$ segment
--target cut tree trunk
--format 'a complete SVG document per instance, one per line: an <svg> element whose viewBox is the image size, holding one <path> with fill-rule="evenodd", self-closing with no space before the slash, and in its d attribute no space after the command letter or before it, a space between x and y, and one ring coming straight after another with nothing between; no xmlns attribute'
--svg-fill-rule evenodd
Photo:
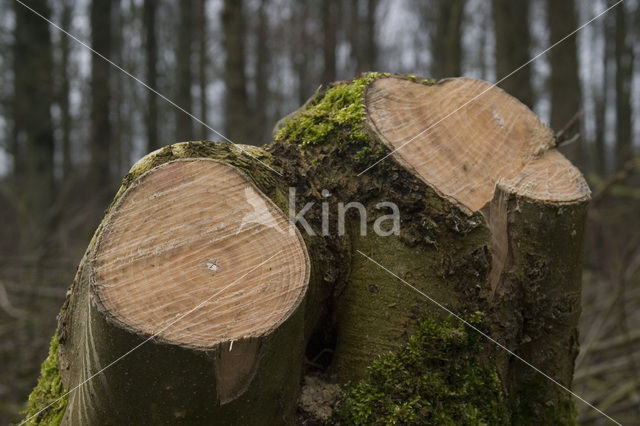
<svg viewBox="0 0 640 426"><path fill-rule="evenodd" d="M178 144L151 154L134 166L94 238L81 265L68 302L61 317L58 338L61 346L59 357L63 383L68 390L82 385L70 394L63 424L143 424L154 423L193 424L218 419L223 424L281 423L292 413L304 348L304 300L310 271L306 246L299 232L291 226L279 208L251 181L260 179L260 173L252 173L221 147L204 148L199 144ZM263 186L274 192L273 179L264 179Z"/></svg>
<svg viewBox="0 0 640 426"><path fill-rule="evenodd" d="M134 166L92 241L65 305L49 364L58 368L69 397L59 410L67 424L132 422L155 423L273 424L292 423L298 397L308 417L327 418L305 402L310 388L298 389L301 378L316 353L333 353L321 372L346 390L333 419L344 424L383 421L417 424L437 422L468 423L470 418L489 424L508 417L515 424L563 424L573 422L571 395L486 339L479 347L461 345L461 331L447 326L448 310L475 323L494 339L569 388L571 384L579 313L582 240L589 190L580 173L554 149L553 133L521 102L485 82L464 78L434 81L370 73L354 81L337 83L317 93L306 105L277 126L274 142L263 149L245 147L250 153L283 175L278 176L233 146L211 143L182 143L154 152ZM44 376L31 397L30 416L52 399L41 390L51 385ZM426 331L435 328L438 343L414 349ZM453 379L460 359L475 373ZM407 371L429 385L408 388ZM281 212L288 212L298 231ZM39 418L57 414L46 410Z"/></svg>

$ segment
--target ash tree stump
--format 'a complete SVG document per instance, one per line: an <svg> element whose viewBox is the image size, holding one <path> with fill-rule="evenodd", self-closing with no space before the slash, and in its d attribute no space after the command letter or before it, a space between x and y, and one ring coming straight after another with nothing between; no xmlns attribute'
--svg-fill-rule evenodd
<svg viewBox="0 0 640 426"><path fill-rule="evenodd" d="M146 156L128 174L88 248L66 300L41 378L30 398L27 418L33 424L293 424L303 418L328 419L305 405L297 412L303 375L309 373L305 358L319 347L332 354L319 380L337 383L344 390L330 420L337 423L572 424L574 417L570 394L450 317L418 292L422 292L478 326L506 347L570 388L577 345L576 328L579 315L582 244L589 190L581 174L554 149L554 135L528 108L502 90L478 80L462 78L433 81L374 73L320 90L303 107L276 125L273 142L263 149L204 142L174 144ZM244 150L278 172L280 176L246 154Z"/></svg>

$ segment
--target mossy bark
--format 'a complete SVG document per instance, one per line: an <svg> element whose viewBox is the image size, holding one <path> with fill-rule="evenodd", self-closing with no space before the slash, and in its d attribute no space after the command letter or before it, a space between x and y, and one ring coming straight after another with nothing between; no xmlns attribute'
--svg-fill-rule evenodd
<svg viewBox="0 0 640 426"><path fill-rule="evenodd" d="M574 362L578 352L578 340L577 329L581 306L581 276L584 232L587 210L587 202L558 205L543 204L534 200L516 196L508 196L508 232L510 240L510 267L506 274L503 286L493 300L494 318L504 324L512 323L511 331L501 325L494 328L494 333L509 339L514 352L569 389L572 383ZM517 359L507 360L506 354L497 354L507 365L507 383L510 390L510 400L514 423L528 422L533 418L537 424L571 424L575 422L572 395Z"/></svg>
<svg viewBox="0 0 640 426"><path fill-rule="evenodd" d="M314 335L331 332L337 337L329 372L341 385L368 386L381 365L375 362L406 351L425 351L422 358L399 356L392 359L399 370L428 375L433 372L419 370L437 359L445 378L452 373L458 381L486 381L493 391L484 408L473 406L468 413L483 421L486 408L499 404L501 420L509 416L515 424L573 423L572 403L567 393L485 340L467 340L474 331L446 319L446 313L363 255L371 257L411 284L464 318L477 318L473 324L569 388L577 345L576 328L579 311L581 252L586 202L553 206L506 194L505 220L510 246L508 266L500 274L498 291L491 280L493 231L492 218L480 212L468 213L389 156L361 177L356 174L390 152L366 121L365 93L370 82L388 75L371 74L319 90L305 106L278 125L273 142L264 149L246 147L250 153L283 174L279 177L230 145L206 143L186 143L164 148L143 159L126 178L115 200L141 174L155 166L177 158L196 157L216 158L237 167L284 212L290 211L287 187L295 188L297 211L308 202L315 203L305 216L315 235L301 228L311 261L311 279L305 301L296 316L286 323L261 363L275 370L257 376L246 396L224 407L203 404L216 398L211 356L150 342L111 368L108 379L122 388L144 390L146 417L135 417L150 422L175 421L183 413L172 398L179 398L196 417L184 417L183 422L224 419L224 423L246 423L258 418L263 425L268 414L273 422L291 420L302 361L302 346ZM85 358L93 356L77 337L87 324L96 324L96 347L111 355L100 362L105 366L117 354L107 349L112 338L120 347L134 347L141 339L109 326L87 303L87 288L81 265L59 324L60 358L63 380L70 360L80 352ZM402 213L399 232L383 237L372 231L372 221L388 212L376 205L382 201L394 202ZM367 235L361 232L357 210L349 211L344 236L338 233L337 203L361 202L367 211ZM346 406L375 413L382 406L365 392L348 391ZM433 394L423 396L434 401L451 401L446 395L463 395L446 378ZM402 411L417 424L428 419L408 400ZM426 348L416 342L435 333L441 335L444 343ZM150 390L150 383L164 384L165 379L175 380L177 386L168 392ZM473 374L455 375L450 367L462 359ZM390 374L388 383L404 389L400 395L410 395L401 376ZM75 371L73 381L62 380L67 388L82 379L82 370ZM328 203L328 234L320 206ZM96 377L92 386L96 395L100 395L101 379ZM109 407L136 405L131 398ZM428 85L434 82L409 76L409 80ZM184 383L185 374L199 379ZM288 345L288 353L278 352L281 345ZM382 408L394 410L396 405L384 403ZM118 413L102 411L103 419ZM342 411L343 420L354 414ZM269 399L271 391L282 396Z"/></svg>
<svg viewBox="0 0 640 426"><path fill-rule="evenodd" d="M365 93L368 85L377 78L387 78L386 74L369 74L353 82L342 82L320 91L295 114L277 126L274 143L267 148L283 166L283 170L303 170L307 182L319 193L321 188L338 195L343 203L356 200L366 204L369 217L376 215L375 204L382 200L396 202L403 214L400 234L381 238L372 233L363 236L358 227L359 216L352 217L346 236L337 243L349 260L347 281L339 283L332 308L337 341L330 370L340 383L354 383L371 376L368 367L379 357L400 350L425 318L441 319L446 313L365 257L359 251L374 259L423 292L464 318L480 310L486 314L479 327L510 349L567 387L571 386L574 358L577 352L577 322L579 317L583 235L588 199L570 203L548 203L507 194L508 204L503 212L507 217L510 264L498 274L506 287L497 294L490 278L492 265L493 226L485 210L470 214L411 173L390 156L362 176L356 174L390 152L366 119ZM485 339L481 344L488 353L505 395L503 404L514 424L572 424L575 420L570 394ZM434 81L406 76L400 77L429 86Z"/></svg>
<svg viewBox="0 0 640 426"><path fill-rule="evenodd" d="M55 369L48 367L32 395L27 417L32 424L138 424L280 424L293 422L305 344L305 301L280 327L264 338L237 341L224 343L211 350L194 349L175 346L139 335L110 320L100 305L96 303L90 283L93 254L105 221L97 229L81 263L59 318L58 330L46 365L55 365ZM281 209L286 209L286 189L276 175L236 148L223 143L189 142L165 147L146 156L133 167L106 213L105 220L126 190L148 171L159 165L181 158L209 158L222 161L239 169ZM221 391L218 383L235 370L249 368L247 360L253 361L256 371L251 376L247 389ZM254 147L242 147L265 163L270 163L270 154ZM44 408L54 400L52 407Z"/></svg>

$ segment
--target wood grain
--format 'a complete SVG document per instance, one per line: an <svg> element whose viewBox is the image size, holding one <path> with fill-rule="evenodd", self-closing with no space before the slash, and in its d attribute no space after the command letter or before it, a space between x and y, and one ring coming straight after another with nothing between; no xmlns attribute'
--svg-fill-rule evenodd
<svg viewBox="0 0 640 426"><path fill-rule="evenodd" d="M160 340L189 347L212 348L221 342L265 335L285 320L299 304L308 284L309 262L305 247L300 235L278 208L236 169L223 163L205 159L174 160L149 171L127 190L113 210L100 237L94 263L95 271L92 285L99 303L113 320L144 335L158 334ZM203 302L207 303L164 330L174 320Z"/></svg>
<svg viewBox="0 0 640 426"><path fill-rule="evenodd" d="M589 196L588 188L579 172L558 153L543 155L555 145L552 131L541 123L534 113L515 98L486 82L469 78L446 79L434 85L428 86L400 78L383 78L371 83L366 94L366 105L369 124L390 149L397 160L446 197L471 211L478 211L491 200L498 180L510 185L515 190L533 198L541 197L548 201L575 201Z"/></svg>

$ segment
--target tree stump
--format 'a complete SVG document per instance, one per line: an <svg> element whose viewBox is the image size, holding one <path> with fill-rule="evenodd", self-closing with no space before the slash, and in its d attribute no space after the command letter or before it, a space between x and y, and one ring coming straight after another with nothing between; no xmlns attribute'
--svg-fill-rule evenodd
<svg viewBox="0 0 640 426"><path fill-rule="evenodd" d="M554 149L554 136L527 107L501 90L477 79L460 78L435 81L374 73L320 90L302 108L278 124L272 143L263 149L202 142L171 145L146 156L129 172L89 247L65 302L49 360L30 399L29 417L68 391L69 395L32 418L31 422L61 421L65 424L169 423L174 424L294 424L306 349L324 344L334 354L326 366L325 377L346 389L332 420L342 424L392 421L410 424L494 422L507 419L516 424L572 423L571 395L472 330L452 324L447 309L468 320L513 352L570 388L577 345L576 328L580 310L580 278L584 225L590 192L580 173Z"/></svg>

